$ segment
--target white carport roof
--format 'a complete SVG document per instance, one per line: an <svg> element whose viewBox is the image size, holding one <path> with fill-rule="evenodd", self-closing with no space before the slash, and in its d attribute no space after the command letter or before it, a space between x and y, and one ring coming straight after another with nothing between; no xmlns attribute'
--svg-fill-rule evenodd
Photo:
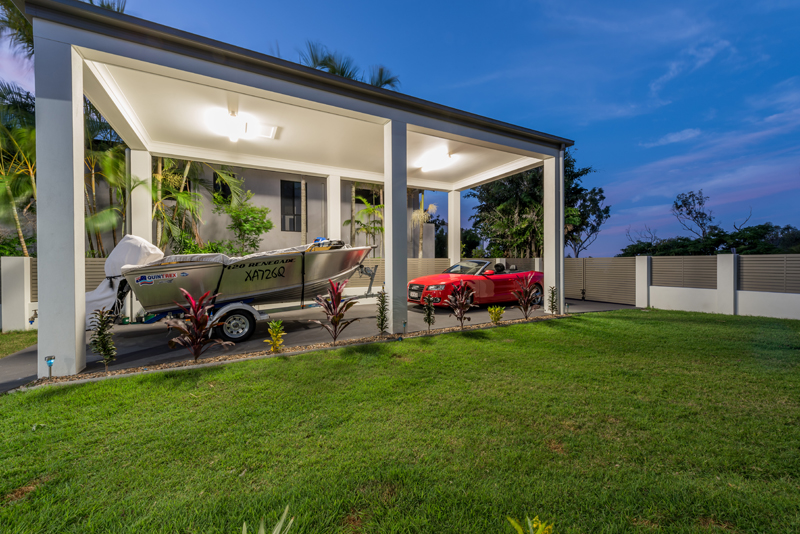
<svg viewBox="0 0 800 534"><path fill-rule="evenodd" d="M388 121L386 107L429 118L429 125L408 121L408 186L443 191L461 190L538 166L544 158L554 156L561 147L574 144L570 140L515 126L315 70L304 66L72 0L28 0L26 14L37 19L84 30L84 42L73 33L69 38L84 60L84 92L132 149L142 149L156 155L322 176L337 174L341 177L379 183L383 181L383 125ZM276 139L256 138L232 142L209 129L204 118L209 109L221 109L249 115L260 123L278 126ZM450 167L422 173L420 161L426 152L445 149L457 158ZM165 52L154 57L152 46ZM486 134L476 139L474 130ZM120 47L120 38L128 45Z"/></svg>

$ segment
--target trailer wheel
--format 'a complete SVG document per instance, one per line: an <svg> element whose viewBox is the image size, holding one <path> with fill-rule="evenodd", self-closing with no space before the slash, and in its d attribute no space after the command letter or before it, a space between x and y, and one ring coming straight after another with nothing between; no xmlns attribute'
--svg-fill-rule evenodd
<svg viewBox="0 0 800 534"><path fill-rule="evenodd" d="M221 339L235 343L244 341L250 338L254 333L256 326L256 322L251 313L244 311L233 311L225 316L224 319L217 328L217 333Z"/></svg>

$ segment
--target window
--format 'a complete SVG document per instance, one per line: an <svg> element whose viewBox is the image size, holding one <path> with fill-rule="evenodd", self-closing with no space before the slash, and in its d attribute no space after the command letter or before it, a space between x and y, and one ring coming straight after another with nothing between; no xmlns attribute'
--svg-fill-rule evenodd
<svg viewBox="0 0 800 534"><path fill-rule="evenodd" d="M219 175L215 172L213 176L213 189L214 193L220 193L223 199L227 201L231 200L232 193L229 185L220 179Z"/></svg>
<svg viewBox="0 0 800 534"><path fill-rule="evenodd" d="M281 180L281 231L294 232L301 232L301 183L297 182Z"/></svg>

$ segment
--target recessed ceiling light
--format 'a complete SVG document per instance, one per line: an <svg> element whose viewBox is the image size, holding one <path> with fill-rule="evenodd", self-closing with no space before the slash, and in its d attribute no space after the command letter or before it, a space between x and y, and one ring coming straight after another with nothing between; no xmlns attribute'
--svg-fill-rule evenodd
<svg viewBox="0 0 800 534"><path fill-rule="evenodd" d="M442 169L452 164L457 160L458 156L454 154L450 154L447 147L442 147L430 151L425 154L418 160L417 165L421 168L422 172L427 172Z"/></svg>
<svg viewBox="0 0 800 534"><path fill-rule="evenodd" d="M274 139L277 132L277 126L268 125L259 123L253 116L245 113L230 112L222 108L216 108L208 111L206 115L206 125L216 134L228 137L233 142L243 139L265 138Z"/></svg>

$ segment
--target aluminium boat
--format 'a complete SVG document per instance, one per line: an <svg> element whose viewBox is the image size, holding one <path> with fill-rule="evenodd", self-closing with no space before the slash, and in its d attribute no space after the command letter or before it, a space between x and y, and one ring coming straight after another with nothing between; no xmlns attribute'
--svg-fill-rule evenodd
<svg viewBox="0 0 800 534"><path fill-rule="evenodd" d="M325 292L329 280L338 281L349 278L358 270L373 247L350 247L338 240L319 240L312 244L252 254L241 257L231 257L221 254L193 254L168 256L142 265L127 265L122 268L122 275L146 312L156 314L176 309L176 303L184 303L180 288L196 297L208 291L217 295L215 307L230 302L245 302L252 305L307 300Z"/></svg>

